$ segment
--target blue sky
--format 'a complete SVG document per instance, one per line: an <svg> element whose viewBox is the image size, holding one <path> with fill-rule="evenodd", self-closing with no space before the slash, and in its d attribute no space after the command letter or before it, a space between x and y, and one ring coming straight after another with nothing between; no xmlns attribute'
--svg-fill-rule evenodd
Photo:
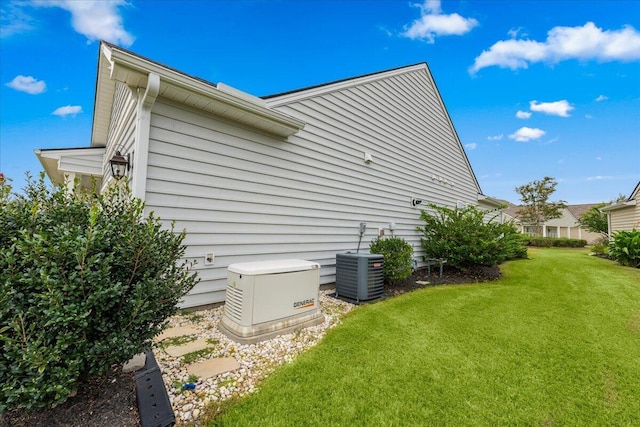
<svg viewBox="0 0 640 427"><path fill-rule="evenodd" d="M13 179L16 187L24 186L24 171L39 172L41 168L33 149L89 146L90 140L99 39L107 40L164 64L215 83L220 81L255 95L265 95L427 61L484 193L518 203L515 187L549 175L560 182L553 197L573 204L610 201L622 193L628 196L640 179L640 1L412 1L171 1L69 1L0 1L0 171Z"/></svg>

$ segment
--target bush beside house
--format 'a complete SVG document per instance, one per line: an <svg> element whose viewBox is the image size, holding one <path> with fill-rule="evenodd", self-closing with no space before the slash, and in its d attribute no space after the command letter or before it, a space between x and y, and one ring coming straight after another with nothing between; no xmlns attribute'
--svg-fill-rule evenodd
<svg viewBox="0 0 640 427"><path fill-rule="evenodd" d="M609 256L622 265L633 267L640 268L640 230L634 229L630 231L619 231L615 233L612 240L609 245L608 252Z"/></svg>
<svg viewBox="0 0 640 427"><path fill-rule="evenodd" d="M370 245L370 252L376 254L382 254L384 258L383 270L384 274L385 282L392 284L406 279L412 274L412 265L413 249L410 244L400 237L392 237L381 239L379 238L372 241Z"/></svg>
<svg viewBox="0 0 640 427"><path fill-rule="evenodd" d="M184 234L162 229L159 220L152 215L143 217L144 205L140 200L132 198L126 186L116 186L104 194L70 193L63 186L48 188L42 175L38 182L29 179L23 194L12 195L7 181L0 184L0 293L0 413L15 408L37 408L64 402L82 380L108 372L112 365L122 363L151 346L152 338L160 332L166 318L176 312L176 303L198 282L196 275L188 270L189 265L177 263L186 249L182 245Z"/></svg>
<svg viewBox="0 0 640 427"><path fill-rule="evenodd" d="M471 205L464 208L449 208L430 204L429 208L434 212L421 211L421 218L425 223L425 227L418 227L418 231L422 233L422 245L429 258L446 258L448 265L457 269L464 269L476 266L493 266L506 260L527 257L527 250L525 244L525 238L511 222L501 223L497 220L497 215L485 223L485 217L487 213Z"/></svg>

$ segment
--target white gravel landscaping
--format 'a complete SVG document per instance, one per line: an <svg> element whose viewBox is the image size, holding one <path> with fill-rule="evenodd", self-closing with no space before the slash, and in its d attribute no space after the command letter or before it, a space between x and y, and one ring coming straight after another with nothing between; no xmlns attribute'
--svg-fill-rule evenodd
<svg viewBox="0 0 640 427"><path fill-rule="evenodd" d="M197 422L203 407L212 401L222 401L232 397L243 396L256 390L260 382L279 365L292 360L300 353L316 344L324 335L327 330L340 323L342 316L354 308L354 305L329 296L336 291L332 289L320 291L320 308L325 318L324 323L250 345L243 345L234 342L218 331L217 326L223 315L224 307L222 306L213 309L178 315L169 319L169 327L191 326L199 332L195 339L208 340L209 346L200 357L190 362L201 362L208 359L231 357L238 361L240 365L239 369L206 379L198 378L193 390L182 390L182 386L190 381L184 356L172 357L159 347L154 348L154 354L160 366L178 426L187 422Z"/></svg>

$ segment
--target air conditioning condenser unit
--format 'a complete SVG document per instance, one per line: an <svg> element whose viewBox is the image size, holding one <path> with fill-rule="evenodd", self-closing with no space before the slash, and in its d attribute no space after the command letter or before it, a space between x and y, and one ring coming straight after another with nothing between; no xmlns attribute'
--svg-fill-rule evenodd
<svg viewBox="0 0 640 427"><path fill-rule="evenodd" d="M294 331L294 330L322 323L324 318L319 309L319 287L320 265L314 262L295 259L230 264L228 268L227 279L226 299L223 317L217 328L231 339L242 344L250 344Z"/></svg>
<svg viewBox="0 0 640 427"><path fill-rule="evenodd" d="M336 254L336 296L352 300L356 302L366 301L370 301L382 298L384 291L384 275L383 271L384 259L383 255L378 254L346 252Z"/></svg>

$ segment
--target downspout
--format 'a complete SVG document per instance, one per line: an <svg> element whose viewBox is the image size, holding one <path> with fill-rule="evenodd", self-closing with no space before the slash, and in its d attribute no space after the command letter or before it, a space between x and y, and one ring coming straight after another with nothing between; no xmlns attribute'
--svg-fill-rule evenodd
<svg viewBox="0 0 640 427"><path fill-rule="evenodd" d="M132 174L132 192L133 196L144 200L146 191L150 127L151 111L159 93L160 83L160 78L157 74L149 73L148 77L146 90L142 94L139 89L139 97L137 107L135 145Z"/></svg>

